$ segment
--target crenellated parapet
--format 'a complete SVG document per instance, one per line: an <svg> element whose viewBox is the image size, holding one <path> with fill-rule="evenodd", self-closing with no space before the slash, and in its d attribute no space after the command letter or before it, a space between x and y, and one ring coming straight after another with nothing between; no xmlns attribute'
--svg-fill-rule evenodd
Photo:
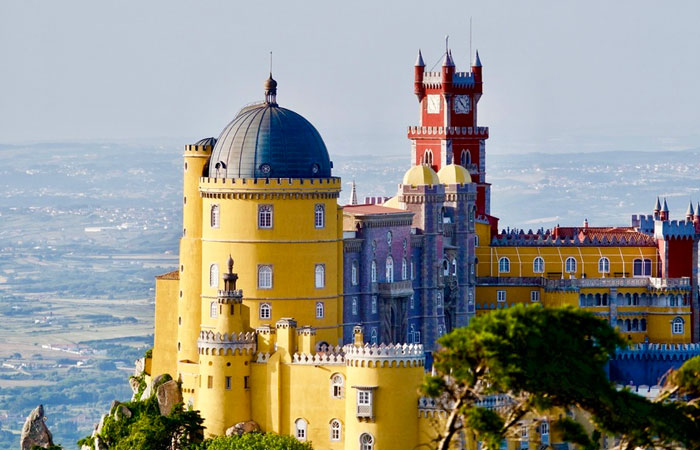
<svg viewBox="0 0 700 450"><path fill-rule="evenodd" d="M409 138L425 137L440 138L450 137L454 136L471 137L482 139L487 139L489 136L489 127L455 127L423 126L410 126L408 129L408 134Z"/></svg>
<svg viewBox="0 0 700 450"><path fill-rule="evenodd" d="M311 354L297 353L293 354L292 364L307 365L345 365L345 356L339 346L340 351L336 351L332 352Z"/></svg>
<svg viewBox="0 0 700 450"><path fill-rule="evenodd" d="M620 360L647 360L670 361L685 361L696 356L700 356L700 344L696 343L686 344L656 344L651 343L647 344L637 344L623 350L619 350L616 354L615 359Z"/></svg>
<svg viewBox="0 0 700 450"><path fill-rule="evenodd" d="M218 290L217 297L217 303L224 304L241 303L243 295L243 293L241 289L235 290L225 290L221 289L223 290Z"/></svg>
<svg viewBox="0 0 700 450"><path fill-rule="evenodd" d="M355 367L419 367L424 366L425 362L425 354L422 344L390 344L372 345L366 344L363 346L347 345L343 347L346 363L347 365Z"/></svg>
<svg viewBox="0 0 700 450"><path fill-rule="evenodd" d="M201 331L197 342L200 355L220 355L220 356L237 354L252 354L256 348L256 332L234 333L230 334L210 331Z"/></svg>
<svg viewBox="0 0 700 450"><path fill-rule="evenodd" d="M695 236L695 224L690 220L673 220L669 221L655 221L654 236L658 239L693 239Z"/></svg>

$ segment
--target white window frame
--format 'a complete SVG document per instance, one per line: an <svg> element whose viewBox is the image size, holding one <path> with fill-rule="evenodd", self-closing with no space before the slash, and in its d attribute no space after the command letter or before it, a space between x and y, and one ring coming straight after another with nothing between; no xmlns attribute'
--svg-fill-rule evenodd
<svg viewBox="0 0 700 450"><path fill-rule="evenodd" d="M358 264L356 260L353 260L351 266L351 281L352 285L357 285L358 283Z"/></svg>
<svg viewBox="0 0 700 450"><path fill-rule="evenodd" d="M345 381L343 375L338 373L336 373L331 376L331 381L330 394L332 398L336 399L340 399L344 398L344 393L345 387L344 383Z"/></svg>
<svg viewBox="0 0 700 450"><path fill-rule="evenodd" d="M258 207L258 229L273 229L273 205L269 204L259 204Z"/></svg>
<svg viewBox="0 0 700 450"><path fill-rule="evenodd" d="M359 418L373 418L373 389L365 389L357 388L356 399L356 416Z"/></svg>
<svg viewBox="0 0 700 450"><path fill-rule="evenodd" d="M377 328L375 327L373 327L371 331L370 338L370 343L373 345L377 345L378 343L378 335Z"/></svg>
<svg viewBox="0 0 700 450"><path fill-rule="evenodd" d="M545 265L544 259L542 257L538 256L533 260L533 273L544 273Z"/></svg>
<svg viewBox="0 0 700 450"><path fill-rule="evenodd" d="M498 270L499 274L502 273L510 273L510 261L508 257L500 257L498 261Z"/></svg>
<svg viewBox="0 0 700 450"><path fill-rule="evenodd" d="M211 303L210 301L210 318L217 318L218 316L218 304L216 301L212 301Z"/></svg>
<svg viewBox="0 0 700 450"><path fill-rule="evenodd" d="M314 208L314 222L315 228L320 229L325 228L325 204L316 204Z"/></svg>
<svg viewBox="0 0 700 450"><path fill-rule="evenodd" d="M324 302L320 301L317 301L315 310L316 312L316 319L320 319L324 318L325 314L325 309Z"/></svg>
<svg viewBox="0 0 700 450"><path fill-rule="evenodd" d="M375 295L373 295L371 299L371 311L373 314L377 313L377 296Z"/></svg>
<svg viewBox="0 0 700 450"><path fill-rule="evenodd" d="M451 262L452 268L452 274L453 276L457 276L457 262L456 258L453 258Z"/></svg>
<svg viewBox="0 0 700 450"><path fill-rule="evenodd" d="M330 441L335 442L341 441L342 435L342 425L338 419L333 419L330 423Z"/></svg>
<svg viewBox="0 0 700 450"><path fill-rule="evenodd" d="M258 289L273 289L273 269L272 265L262 264L258 266Z"/></svg>
<svg viewBox="0 0 700 450"><path fill-rule="evenodd" d="M358 313L358 298L356 297L352 297L352 313L353 315L357 315Z"/></svg>
<svg viewBox="0 0 700 450"><path fill-rule="evenodd" d="M385 272L386 282L389 283L393 283L394 281L394 269L393 260L392 256L388 256L386 260Z"/></svg>
<svg viewBox="0 0 700 450"><path fill-rule="evenodd" d="M672 334L676 335L680 334L684 334L684 319L680 317L677 317L673 319L672 324Z"/></svg>
<svg viewBox="0 0 700 450"><path fill-rule="evenodd" d="M609 258L605 257L600 257L598 263L598 272L602 274L605 274L610 273L610 262Z"/></svg>
<svg viewBox="0 0 700 450"><path fill-rule="evenodd" d="M308 423L304 418L299 418L295 420L295 436L298 440L303 442L307 440L307 429Z"/></svg>
<svg viewBox="0 0 700 450"><path fill-rule="evenodd" d="M219 269L217 264L215 263L214 263L210 265L209 282L209 284L211 288L218 288L219 282Z"/></svg>
<svg viewBox="0 0 700 450"><path fill-rule="evenodd" d="M530 301L533 302L540 302L540 291L538 290L531 290L530 297Z"/></svg>
<svg viewBox="0 0 700 450"><path fill-rule="evenodd" d="M406 258L404 257L402 260L402 266L401 270L402 276L402 280L407 280L408 278L408 262Z"/></svg>
<svg viewBox="0 0 700 450"><path fill-rule="evenodd" d="M213 204L212 206L211 204L210 215L210 227L213 228L219 228L220 226L220 208L219 204Z"/></svg>
<svg viewBox="0 0 700 450"><path fill-rule="evenodd" d="M415 269L413 260L411 258L410 267L410 279L413 280L415 279Z"/></svg>
<svg viewBox="0 0 700 450"><path fill-rule="evenodd" d="M416 294L411 294L409 302L409 307L411 308L415 308L415 299L414 295Z"/></svg>
<svg viewBox="0 0 700 450"><path fill-rule="evenodd" d="M375 260L373 260L371 264L371 282L377 282L377 265Z"/></svg>
<svg viewBox="0 0 700 450"><path fill-rule="evenodd" d="M565 261L565 273L576 273L577 271L577 262L575 258L573 257L568 257Z"/></svg>
<svg viewBox="0 0 700 450"><path fill-rule="evenodd" d="M265 303L261 303L259 306L259 319L263 320L267 320L271 319L271 304L266 302Z"/></svg>
<svg viewBox="0 0 700 450"><path fill-rule="evenodd" d="M506 302L506 290L497 290L497 302L502 303Z"/></svg>
<svg viewBox="0 0 700 450"><path fill-rule="evenodd" d="M325 288L325 264L316 264L314 272L314 282L315 288L320 289Z"/></svg>
<svg viewBox="0 0 700 450"><path fill-rule="evenodd" d="M359 440L360 446L360 450L373 450L374 448L374 437L369 433L365 433L367 432L361 434Z"/></svg>

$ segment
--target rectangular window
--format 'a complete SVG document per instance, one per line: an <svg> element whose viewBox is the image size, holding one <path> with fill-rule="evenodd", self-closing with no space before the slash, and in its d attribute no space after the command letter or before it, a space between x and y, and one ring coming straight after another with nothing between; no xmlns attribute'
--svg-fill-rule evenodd
<svg viewBox="0 0 700 450"><path fill-rule="evenodd" d="M534 290L532 291L531 292L531 302L539 302L540 300L540 293L538 290Z"/></svg>
<svg viewBox="0 0 700 450"><path fill-rule="evenodd" d="M352 313L353 315L357 315L358 313L358 298L356 297L352 297Z"/></svg>
<svg viewBox="0 0 700 450"><path fill-rule="evenodd" d="M497 301L500 302L505 302L506 300L506 291L504 290L498 290L497 293Z"/></svg>
<svg viewBox="0 0 700 450"><path fill-rule="evenodd" d="M376 296L372 296L371 303L371 312L373 313L377 313L377 298Z"/></svg>
<svg viewBox="0 0 700 450"><path fill-rule="evenodd" d="M249 376L244 376L244 387L245 389L249 389Z"/></svg>
<svg viewBox="0 0 700 450"><path fill-rule="evenodd" d="M369 418L373 417L372 404L372 390L364 389L358 389L357 394L357 417L364 418Z"/></svg>
<svg viewBox="0 0 700 450"><path fill-rule="evenodd" d="M226 376L225 379L225 389L227 390L231 390L231 378L230 376Z"/></svg>
<svg viewBox="0 0 700 450"><path fill-rule="evenodd" d="M213 387L213 376L208 376L208 380L207 385L208 389L212 389Z"/></svg>
<svg viewBox="0 0 700 450"><path fill-rule="evenodd" d="M325 226L325 206L322 204L316 204L315 207L315 214L314 216L315 228L324 228Z"/></svg>
<svg viewBox="0 0 700 450"><path fill-rule="evenodd" d="M258 205L258 227L262 229L268 229L272 228L272 216L273 210L272 205Z"/></svg>

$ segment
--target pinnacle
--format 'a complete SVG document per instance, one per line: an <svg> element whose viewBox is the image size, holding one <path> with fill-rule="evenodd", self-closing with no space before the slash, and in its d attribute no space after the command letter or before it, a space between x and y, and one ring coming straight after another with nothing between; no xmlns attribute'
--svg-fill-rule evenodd
<svg viewBox="0 0 700 450"><path fill-rule="evenodd" d="M654 211L659 211L661 210L661 206L659 197L657 195L656 203L654 209Z"/></svg>
<svg viewBox="0 0 700 450"><path fill-rule="evenodd" d="M424 61L423 60L421 51L419 48L417 59L415 65L417 67L424 67L425 65Z"/></svg>
<svg viewBox="0 0 700 450"><path fill-rule="evenodd" d="M666 199L665 197L664 199L662 211L665 212L669 212L669 210Z"/></svg>
<svg viewBox="0 0 700 450"><path fill-rule="evenodd" d="M473 64L471 65L474 67L482 67L482 63L481 63L478 51L477 49L476 52Z"/></svg>

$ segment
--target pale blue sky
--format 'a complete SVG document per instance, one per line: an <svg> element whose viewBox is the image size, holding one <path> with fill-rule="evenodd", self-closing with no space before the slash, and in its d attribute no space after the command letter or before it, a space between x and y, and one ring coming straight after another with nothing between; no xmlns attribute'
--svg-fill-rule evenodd
<svg viewBox="0 0 700 450"><path fill-rule="evenodd" d="M306 116L321 131L332 154L371 153L403 154L409 150L405 127L417 123L417 103L412 91L413 64L419 46L429 66L439 59L448 33L458 69L468 66L469 16L474 20L474 47L479 49L484 67L485 93L480 104L480 125L491 126L490 152L544 151L641 150L700 147L700 1L455 1L451 2L375 1L332 2L328 1L73 1L3 0L0 6L0 143L65 140L157 139L184 144L206 136L216 136L242 105L262 99L262 84L268 73L268 51L274 51L274 74L279 83L279 103Z"/></svg>

